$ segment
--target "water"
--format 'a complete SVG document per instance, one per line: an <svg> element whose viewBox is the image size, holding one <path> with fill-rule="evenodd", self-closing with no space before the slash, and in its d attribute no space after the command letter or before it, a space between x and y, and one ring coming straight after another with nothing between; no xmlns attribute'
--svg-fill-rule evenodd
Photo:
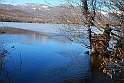
<svg viewBox="0 0 124 83"><path fill-rule="evenodd" d="M54 29L49 26L53 26L49 24L40 24L12 23L4 23L12 28L10 28L0 29L6 32L5 34L1 34L0 37L1 46L3 46L4 50L7 50L7 52L3 58L2 59L4 63L5 64L2 64L0 68L1 68L0 72L1 76L0 79L1 83L101 83L108 83L112 81L108 75L103 74L101 70L99 70L99 64L101 63L97 62L97 66L93 64L95 63L92 61L90 56L86 54L83 53L88 50L87 48L83 48L83 47L76 43L67 41L64 37L61 36L53 37L59 34L58 33L57 31L56 33ZM14 28L18 25L21 28Z"/></svg>

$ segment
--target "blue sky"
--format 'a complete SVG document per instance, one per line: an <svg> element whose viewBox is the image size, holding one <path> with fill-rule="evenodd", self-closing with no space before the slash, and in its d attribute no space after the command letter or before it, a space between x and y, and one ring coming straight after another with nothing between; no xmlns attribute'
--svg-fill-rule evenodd
<svg viewBox="0 0 124 83"><path fill-rule="evenodd" d="M18 4L31 3L35 3L46 4L49 5L47 4L53 5L57 5L65 2L63 1L65 0L3 0L6 1L2 3L9 4Z"/></svg>

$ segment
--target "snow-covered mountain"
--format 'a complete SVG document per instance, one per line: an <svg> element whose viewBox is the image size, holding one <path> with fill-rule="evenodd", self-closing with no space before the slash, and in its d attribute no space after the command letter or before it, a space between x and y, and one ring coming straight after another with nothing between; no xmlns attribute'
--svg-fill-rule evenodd
<svg viewBox="0 0 124 83"><path fill-rule="evenodd" d="M26 3L25 4L17 5L4 4L0 4L0 11L4 11L3 10L5 11L1 13L1 14L3 13L9 16L10 17L14 16L15 17L23 17L27 18L25 17L31 18L31 17L35 19L36 21L36 19L39 20L39 19L45 21L43 20L56 21L56 20L59 21L60 19L61 16L62 18L62 14L63 10L67 15L71 10L70 11L69 6L66 5L64 8L63 5L59 6L50 6L43 4Z"/></svg>
<svg viewBox="0 0 124 83"><path fill-rule="evenodd" d="M19 10L23 11L31 13L30 12L38 11L42 11L49 10L51 7L47 5L41 4L28 3L24 3L26 4L17 5L3 4L0 5L0 8L2 8L13 11L14 10Z"/></svg>
<svg viewBox="0 0 124 83"><path fill-rule="evenodd" d="M34 20L30 22L36 21L47 22L53 22L57 23L55 22L61 23L61 22L66 20L67 19L69 21L75 21L76 19L77 23L79 19L78 18L76 13L79 13L77 14L81 16L82 14L82 12L79 7L75 7L75 10L74 10L71 8L70 7L68 4L64 4L60 6L51 6L43 4L30 3L27 3L19 5L15 4L14 5L6 4L0 4L0 18L1 18L5 20L6 20L5 17L5 15L7 19L8 17L11 22L11 18L12 19L16 21L17 19L23 21L21 20L25 21L23 20L29 20L27 21ZM108 16L108 12L98 12L97 14L101 13L103 15L107 17ZM76 9L76 12L75 11Z"/></svg>

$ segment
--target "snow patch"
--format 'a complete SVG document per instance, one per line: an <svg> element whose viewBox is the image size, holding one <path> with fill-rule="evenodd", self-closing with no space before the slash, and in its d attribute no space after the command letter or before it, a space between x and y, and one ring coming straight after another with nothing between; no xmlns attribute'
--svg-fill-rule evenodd
<svg viewBox="0 0 124 83"><path fill-rule="evenodd" d="M43 5L42 8L48 8L48 6Z"/></svg>
<svg viewBox="0 0 124 83"><path fill-rule="evenodd" d="M11 4L14 6L18 6L18 4Z"/></svg>
<svg viewBox="0 0 124 83"><path fill-rule="evenodd" d="M33 8L31 9L35 9L37 8Z"/></svg>
<svg viewBox="0 0 124 83"><path fill-rule="evenodd" d="M25 3L20 5L24 6L27 6L29 4Z"/></svg>
<svg viewBox="0 0 124 83"><path fill-rule="evenodd" d="M104 15L107 15L109 13L102 11L100 12Z"/></svg>

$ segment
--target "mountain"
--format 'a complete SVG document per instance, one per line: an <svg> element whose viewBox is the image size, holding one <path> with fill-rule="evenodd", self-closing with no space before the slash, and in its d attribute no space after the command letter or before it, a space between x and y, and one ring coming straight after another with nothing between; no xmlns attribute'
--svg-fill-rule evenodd
<svg viewBox="0 0 124 83"><path fill-rule="evenodd" d="M43 4L27 3L24 4L18 5L2 4L0 4L0 21L8 21L6 22L10 21L11 23L11 21L16 22L32 22L49 23L78 23L82 22L83 23L81 20L85 18L82 16L82 12L80 8L80 7L76 6L78 7L74 7L67 5L69 4L65 4L58 6L50 6ZM96 11L97 16L102 17L104 17L102 18L106 20L108 19L110 15L108 15L108 12L104 12ZM99 22L102 20L97 18L97 21ZM106 22L108 22L107 20ZM105 18L106 17L108 18Z"/></svg>
<svg viewBox="0 0 124 83"><path fill-rule="evenodd" d="M67 14L69 15L69 11L71 14L71 10L70 10L68 5L54 6L55 7L51 6L50 6L42 4L26 3L25 4L17 5L4 4L0 4L0 20L3 21L15 21L30 22L46 22L44 23L48 22L51 23L49 22L56 23L62 23L59 21L62 21L63 17L62 19L63 14ZM63 12L64 10L64 13Z"/></svg>

